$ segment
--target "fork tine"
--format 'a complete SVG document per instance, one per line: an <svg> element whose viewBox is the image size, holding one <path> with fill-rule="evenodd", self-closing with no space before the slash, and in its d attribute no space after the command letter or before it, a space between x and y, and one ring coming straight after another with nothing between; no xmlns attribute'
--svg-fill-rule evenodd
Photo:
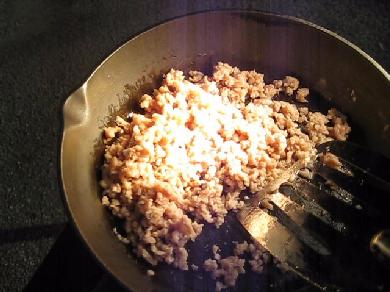
<svg viewBox="0 0 390 292"><path fill-rule="evenodd" d="M372 228L371 221L366 219L364 215L360 217L360 221L355 221L356 225L349 225L348 234L344 235L334 230L329 232L329 225L319 219L311 214L307 213L305 209L300 208L295 202L292 208L290 204L283 208L274 202L271 202L273 208L270 213L278 219L277 221L293 235L297 243L295 251L299 248L299 253L303 262L300 266L295 267L296 272L303 271L308 274L310 279L322 287L326 286L330 290L329 283L337 283L345 287L349 287L352 278L359 277L357 286L352 290L361 289L368 283L367 279L374 279L380 274L376 273L377 264L373 264L372 259L367 248L371 237ZM367 267L369 271L363 272L358 265L359 261L366 263ZM347 275L343 275L346 271L347 266L348 270ZM290 246L290 256L293 251ZM293 262L297 262L296 258ZM348 267L352 264L352 268ZM337 290L338 288L332 287Z"/></svg>
<svg viewBox="0 0 390 292"><path fill-rule="evenodd" d="M333 191L326 185L317 179L310 181L300 178L298 178L294 181L293 186L294 192L308 201L311 201L313 205L315 204L319 205L322 209L326 210L333 222L339 223L340 222L349 223L351 215L354 218L358 216L363 216L362 210L352 207L356 204L360 203L360 201L356 201L352 195L348 193L342 193Z"/></svg>
<svg viewBox="0 0 390 292"><path fill-rule="evenodd" d="M268 250L279 260L287 265L303 278L309 282L322 290L327 286L327 291L337 291L339 288L331 289L326 276L332 268L328 264L328 250L325 246L326 251L321 254L316 247L317 241L311 234L308 235L306 231L302 231L302 227L290 218L292 210L287 214L274 203L270 203L274 206L272 212L268 212L262 209L249 207L248 209L243 211L242 216L238 217L242 225L251 236ZM307 238L313 239L311 248L306 243L308 242ZM317 269L313 269L313 266L319 267L319 263L321 263L321 270ZM269 222L265 228L264 222ZM301 240L296 234L300 234Z"/></svg>
<svg viewBox="0 0 390 292"><path fill-rule="evenodd" d="M287 196L292 200L303 206L302 212L306 212L305 216L301 214L299 216L306 218L304 219L301 226L311 233L321 234L323 239L327 241L332 249L339 248L331 244L334 243L348 245L348 242L353 238L359 238L359 236L366 236L371 231L367 228L359 229L359 234L354 230L350 228L351 226L350 222L357 219L355 217L359 215L360 220L367 221L364 214L357 214L352 218L348 212L345 211L352 208L336 198L332 198L329 194L325 192L326 189L319 190L315 185L303 179L298 179L292 184L283 184L279 189L279 191ZM328 199L328 202L324 203L324 198ZM337 210L338 217L335 214L334 210ZM333 202L329 205L329 199ZM324 204L327 208L323 208ZM332 205L332 209L328 207Z"/></svg>
<svg viewBox="0 0 390 292"><path fill-rule="evenodd" d="M306 230L303 226L296 223L291 217L291 210L289 216L288 216L286 212L279 207L275 202L271 201L272 209L268 211L279 220L278 221L288 229L301 241L307 246L313 250L321 255L326 255L324 256L330 255L329 249L324 242L323 242L314 235ZM295 210L293 211L296 213L302 213Z"/></svg>
<svg viewBox="0 0 390 292"><path fill-rule="evenodd" d="M272 210L267 212L252 205L244 207L244 211L239 219L242 225L250 235L267 249L277 258L286 264L302 277L323 290L330 291L353 291L362 290L373 291L372 284L387 278L378 270L377 264L373 264L369 252L366 248L369 244L369 237L362 238L358 236L341 236L339 232L334 231L330 233L312 225L313 218L320 227L329 226L308 213L292 200L287 203L276 196L270 196ZM358 231L365 230L369 221L364 224L357 225ZM362 262L367 269L361 270ZM264 224L265 220L271 223Z"/></svg>
<svg viewBox="0 0 390 292"><path fill-rule="evenodd" d="M390 202L390 183L369 173L347 162L343 161L343 165L347 164L348 168L350 168L353 174L352 176L346 174L333 168L330 168L319 163L315 164L315 172L326 180L334 185L334 190L339 192L343 190L354 194L354 198L357 205L365 206L369 212L378 216L388 209Z"/></svg>
<svg viewBox="0 0 390 292"><path fill-rule="evenodd" d="M376 152L369 150L358 145L354 143L342 141L329 141L318 146L318 152L320 153L329 151L334 154L353 167L365 173L367 172L373 176L380 179L379 182L381 183L390 181L390 158Z"/></svg>
<svg viewBox="0 0 390 292"><path fill-rule="evenodd" d="M291 184L282 184L279 189L280 192L288 196L292 200L298 204L302 205L304 210L321 221L339 232L344 233L346 232L346 227L344 223L335 220L331 214L313 199L309 199L308 197L303 195Z"/></svg>
<svg viewBox="0 0 390 292"><path fill-rule="evenodd" d="M361 238L370 238L377 229L386 227L386 220L382 220L379 216L377 212L370 211L370 207L355 208L356 200L350 193L347 198L343 198L338 191L332 190L324 184L320 189L318 183L310 182L304 179L297 178L292 185L282 185L280 191L288 196L293 200L302 202L304 200L304 210L312 215L314 218L307 218L305 227L317 231L321 234L326 234L328 238L333 238L339 241L349 240L349 241ZM327 210L324 212L321 210ZM317 221L321 221L323 224Z"/></svg>
<svg viewBox="0 0 390 292"><path fill-rule="evenodd" d="M386 228L390 221L387 212L390 201L390 183L386 182L387 177L390 182L390 161L377 153L370 153L359 146L343 142L331 142L320 145L319 152L330 152L338 156L345 166L353 172L354 176L334 170L316 162L314 166L315 177L311 181L298 177L293 182L281 184L277 193L257 196L255 200L248 202L240 212L238 218L242 225L251 236L269 250L271 254L286 264L302 277L323 290L330 291L373 291L380 287L390 287L390 281L386 271L379 266L369 247L373 235ZM257 207L260 200L268 199L270 207L267 212ZM356 179L364 179L363 184L356 186ZM377 208L379 197L381 202Z"/></svg>

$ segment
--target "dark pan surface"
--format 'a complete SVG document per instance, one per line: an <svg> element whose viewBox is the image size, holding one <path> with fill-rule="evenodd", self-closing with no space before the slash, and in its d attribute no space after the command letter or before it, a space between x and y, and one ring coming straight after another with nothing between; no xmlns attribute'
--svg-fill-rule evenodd
<svg viewBox="0 0 390 292"><path fill-rule="evenodd" d="M219 60L244 69L254 69L266 74L267 81L289 74L298 77L304 84L318 93L319 101L316 106L322 107L329 102L348 115L353 125L353 138L390 157L390 119L390 79L388 74L364 53L335 35L315 26L296 19L254 12L232 11L220 11L203 13L179 18L160 25L142 34L125 44L100 65L84 85L69 97L64 107L64 131L61 153L62 178L65 196L71 216L84 241L103 266L109 271L126 287L134 291L192 291L205 291L214 289L211 280L201 273L183 272L164 266L157 268L157 275L152 279L146 276L147 267L142 260L134 258L112 233L114 222L100 203L96 174L102 152L100 140L103 126L107 124L113 114L126 110L135 110L136 98L158 86L162 74L173 67L186 71L194 69L208 73ZM303 281L288 274L281 274L271 266L264 275L247 275L239 280L236 290L291 291L304 287ZM189 247L194 251L190 257L197 264L209 255L211 244L209 239L218 240L227 252L230 247L229 242L246 237L231 214L222 228L217 232L212 228L207 228L194 245Z"/></svg>

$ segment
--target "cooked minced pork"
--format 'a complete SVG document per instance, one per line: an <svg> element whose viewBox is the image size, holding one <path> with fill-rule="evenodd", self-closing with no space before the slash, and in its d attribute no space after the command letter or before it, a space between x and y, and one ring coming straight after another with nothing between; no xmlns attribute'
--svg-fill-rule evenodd
<svg viewBox="0 0 390 292"><path fill-rule="evenodd" d="M144 94L139 102L144 114L130 113L127 119L116 117L116 126L104 128L105 153L100 184L103 189L102 203L116 216L123 219L126 235L120 239L130 244L136 254L153 265L164 262L186 271L189 265L186 245L188 241L194 241L201 232L205 222L220 226L229 210L237 210L244 205L239 196L244 189L256 193L297 162L304 166L311 162L316 151L316 145L334 139L345 140L350 130L345 117L332 108L327 115L311 111L306 107L299 107L289 102L272 100L279 92L290 98L304 102L309 94L308 88L299 88L299 81L290 75L265 85L263 75L254 71L242 71L225 63L217 63L211 76L206 76L200 72L190 72L187 79L181 71L173 69L165 75L162 85L151 95ZM219 282L218 288L233 285L238 275L243 272L243 260L237 257L246 250L252 250L255 256L251 263L253 271L262 271L262 261L253 246L245 244L237 248L236 255L223 259L212 259L203 266L209 270L223 271L224 283Z"/></svg>

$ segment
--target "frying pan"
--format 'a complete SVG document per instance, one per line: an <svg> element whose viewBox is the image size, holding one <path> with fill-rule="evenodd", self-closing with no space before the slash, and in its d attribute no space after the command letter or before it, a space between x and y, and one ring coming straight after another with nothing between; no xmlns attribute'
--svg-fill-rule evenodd
<svg viewBox="0 0 390 292"><path fill-rule="evenodd" d="M125 287L133 291L189 291L194 290L205 291L214 289L206 275L179 271L163 265L157 269L157 275L151 278L146 275L147 266L141 260L134 257L112 232L115 222L101 204L97 177L103 149L101 141L102 129L111 121L113 116L128 110L136 110L137 98L158 86L162 75L173 67L184 71L197 70L209 73L218 61L223 61L240 68L265 73L267 82L288 75L295 76L311 89L315 98L329 102L348 115L353 127L352 135L361 143L390 157L390 75L370 57L355 46L328 30L295 18L250 11L212 11L181 17L161 24L131 39L112 54L95 70L85 83L66 100L63 110L63 136L61 148L61 175L64 194L70 216L81 237L100 263ZM263 275L257 275L255 280L244 277L237 285L236 290L292 290L298 287L299 280L278 274L271 268ZM201 241L201 245L207 245L207 241L217 233L211 230ZM271 284L273 278L278 278L279 286ZM226 241L232 240L226 229ZM203 252L198 250L196 254L200 256Z"/></svg>

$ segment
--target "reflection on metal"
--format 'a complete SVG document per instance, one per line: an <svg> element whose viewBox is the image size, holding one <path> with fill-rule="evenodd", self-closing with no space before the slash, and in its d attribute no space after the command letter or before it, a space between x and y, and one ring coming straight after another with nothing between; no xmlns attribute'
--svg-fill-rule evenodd
<svg viewBox="0 0 390 292"><path fill-rule="evenodd" d="M302 207L283 194L278 192L273 194L269 195L269 200L271 205L269 210L265 210L254 206L245 206L240 212L238 217L240 221L250 234L254 238L260 243L282 262L293 263L293 267L304 267L302 251L303 247L302 242L307 246L322 255L330 255L330 250L321 242L303 228L302 225L305 221L306 215Z"/></svg>
<svg viewBox="0 0 390 292"><path fill-rule="evenodd" d="M374 235L370 243L370 248L373 253L381 260L386 260L389 264L390 262L390 229L389 229L378 232L376 235Z"/></svg>

